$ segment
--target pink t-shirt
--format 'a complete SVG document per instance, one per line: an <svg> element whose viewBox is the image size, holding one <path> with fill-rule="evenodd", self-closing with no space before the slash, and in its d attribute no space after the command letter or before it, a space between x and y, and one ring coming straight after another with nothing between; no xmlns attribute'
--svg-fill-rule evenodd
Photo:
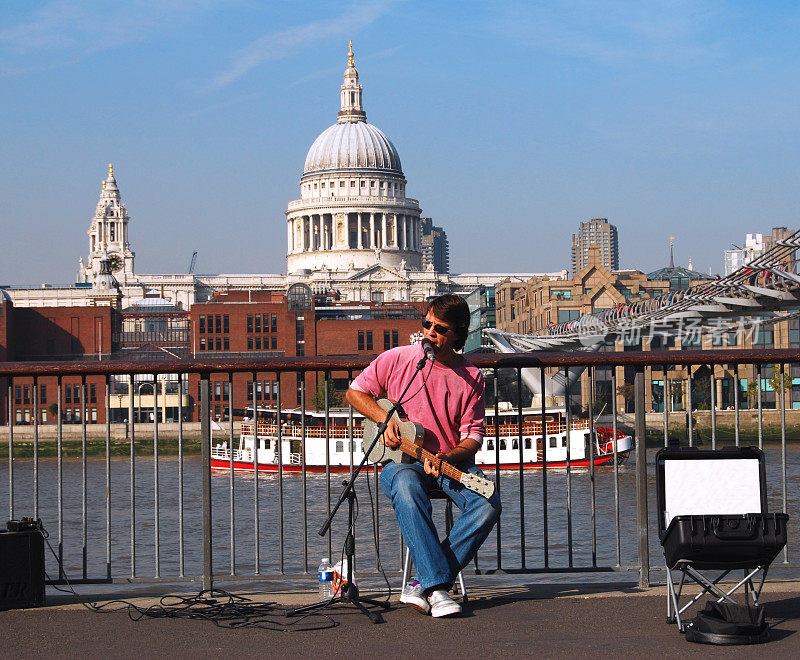
<svg viewBox="0 0 800 660"><path fill-rule="evenodd" d="M455 447L462 438L472 438L481 444L485 433L484 422L485 415L484 400L485 382L480 371L465 359L458 365L452 368L436 362L426 364L421 372L416 372L417 363L423 356L423 350L419 344L394 348L379 355L352 383L352 388L369 394L377 398L384 397L396 403L410 379L414 379L406 395L407 399L421 388L426 375L430 374L420 392L402 404L409 419L423 426L425 430L423 447L434 453L447 451Z"/></svg>

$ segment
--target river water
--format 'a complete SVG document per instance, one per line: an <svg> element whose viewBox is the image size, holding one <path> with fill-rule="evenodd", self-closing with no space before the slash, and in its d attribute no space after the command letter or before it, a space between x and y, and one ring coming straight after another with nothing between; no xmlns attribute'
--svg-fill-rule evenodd
<svg viewBox="0 0 800 660"><path fill-rule="evenodd" d="M328 480L325 475L283 475L258 475L259 527L254 534L254 475L236 474L234 478L236 574L255 574L255 542L258 537L261 575L313 573L321 557L329 554L328 540L316 534L327 515ZM619 466L620 555L617 559L613 467L595 468L595 516L592 522L592 482L588 468L571 470L571 512L574 567L593 566L592 530L594 526L596 551L594 564L601 567L632 567L638 563L635 488L635 451L627 465ZM517 471L502 471L499 479L504 509L501 519L501 560L503 569L544 568L545 558L542 470L529 470L520 479ZM159 560L161 577L179 576L179 465L177 456L159 458ZM156 576L154 458L135 458L135 497L136 577L146 578ZM111 575L116 578L131 577L130 458L117 456L111 460ZM90 578L106 577L106 459L93 457L87 460L86 574ZM83 565L83 487L81 459L63 461L63 544L67 576L80 578ZM202 574L201 533L202 529L200 456L186 456L184 460L184 575L194 576ZM547 470L548 561L551 568L569 566L567 470ZM215 574L230 574L230 476L225 471L212 475ZM375 501L374 472L358 479L357 565L364 574L376 572L371 503ZM58 464L55 458L39 460L39 513L55 548L58 538ZM377 498L380 554L384 569L396 571L402 566L399 532L387 498L380 492ZM787 510L790 515L788 560L796 566L795 550L799 523L800 445L787 446ZM14 516L34 515L33 459L21 459L14 462ZM765 445L770 512L783 510L781 445ZM663 565L657 534L654 474L654 449L648 449L648 483L651 566ZM347 505L338 512L332 528L331 555L338 560L347 526ZM479 569L497 568L497 535L493 533L478 554ZM0 505L9 513L8 465L5 460L0 468ZM331 501L335 504L345 473L330 477ZM434 503L439 526L443 531L443 502ZM279 538L281 489L283 505L283 552ZM50 556L46 567L51 576L57 574L56 562ZM579 579L575 576L547 576L546 580ZM615 576L633 580L636 574L624 573ZM523 517L525 545L523 562L522 539ZM782 556L772 565L779 569Z"/></svg>

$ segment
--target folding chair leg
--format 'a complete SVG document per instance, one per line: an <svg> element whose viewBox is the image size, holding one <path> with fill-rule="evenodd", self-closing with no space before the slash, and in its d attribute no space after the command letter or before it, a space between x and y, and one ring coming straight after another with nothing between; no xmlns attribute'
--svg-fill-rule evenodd
<svg viewBox="0 0 800 660"><path fill-rule="evenodd" d="M410 575L411 560L410 555L410 551L408 547L406 547L406 550L402 578L402 583L401 590L405 588L408 583Z"/></svg>

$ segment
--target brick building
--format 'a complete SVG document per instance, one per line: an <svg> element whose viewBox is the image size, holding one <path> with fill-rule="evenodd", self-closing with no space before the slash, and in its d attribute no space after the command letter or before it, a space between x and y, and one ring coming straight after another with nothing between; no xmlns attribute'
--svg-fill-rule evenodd
<svg viewBox="0 0 800 660"><path fill-rule="evenodd" d="M420 303L337 303L312 294L310 288L298 283L284 292L267 291L254 293L232 291L220 294L209 302L193 306L190 313L192 354L198 357L278 357L374 355L392 347L410 343L412 334L420 329L424 305ZM233 408L240 412L253 405L254 387L256 403L267 407L277 405L279 386L282 408L297 408L305 394L307 408L312 408L313 395L322 385L322 374L307 374L304 394L301 379L295 374L283 374L279 384L275 373L261 372L254 375L238 374L233 377ZM225 374L212 374L211 391L212 415L224 420L228 415L227 405L231 384ZM343 393L348 387L348 372L334 372L330 374L337 392ZM193 397L199 396L199 377L190 376L188 391Z"/></svg>
<svg viewBox="0 0 800 660"><path fill-rule="evenodd" d="M109 359L114 350L113 337L119 323L119 313L114 307L30 308L15 309L9 300L5 300L0 308L0 359L20 361L97 359ZM33 420L35 401L37 396L41 423L55 421L59 381L56 376L38 378L35 391L33 378L14 378L11 396L12 417L15 423L30 424ZM87 377L86 382L86 418L89 423L105 423L105 382L103 377ZM80 422L82 414L80 378L67 376L62 379L62 415L66 422ZM8 385L4 383L0 397L0 423L8 423Z"/></svg>
<svg viewBox="0 0 800 660"><path fill-rule="evenodd" d="M675 265L671 257L669 266L646 274L631 270L610 271L602 265L598 249L594 246L589 249L590 263L571 280L537 276L526 281L507 279L496 284L497 328L508 332L524 334L545 334L551 326L576 319L585 314L599 313L636 300L655 297L684 289L711 279L708 275ZM664 349L669 350L731 348L783 348L800 346L800 320L789 320L755 330L741 326L735 331L724 330L722 324L720 332L702 334L687 330L681 337L667 336L655 330L635 337L622 338L601 350L614 351ZM686 370L672 368L668 365L666 373L660 366L645 369L645 407L659 413L666 405L675 410L682 410L688 399ZM731 365L716 365L713 370L716 406L723 409L734 406L738 382L740 408L747 408L753 395L751 385L758 376L751 365L742 365L738 371ZM620 410L632 412L633 401L618 390L620 385L633 382L633 369L618 367L616 375L618 388L613 397L611 368L595 368L595 399L599 411L605 403L608 411L613 403ZM711 368L705 366L694 369L692 399L695 407L710 405ZM765 408L775 407L776 396L772 386L772 365L766 365L762 371L762 401ZM789 407L800 408L800 367L792 365L789 374L792 384ZM585 371L581 378L581 399L584 406L588 405L589 375Z"/></svg>
<svg viewBox="0 0 800 660"><path fill-rule="evenodd" d="M315 296L306 284L295 284L286 291L226 291L185 311L152 292L123 311L111 307L44 307L15 309L10 300L4 298L0 313L0 356L3 360L112 359L195 358L339 356L375 355L389 348L410 343L419 330L425 303L340 303L324 296ZM199 375L192 374L179 381L175 374L134 376L132 388L127 374L110 377L109 406L111 422L124 422L129 416L132 397L135 422L150 422L156 414L160 421L177 422L180 410L187 421L198 421ZM257 406L276 406L280 395L276 373L262 372L236 374L230 383L227 374L211 374L211 407L214 418L227 419L230 393L236 415L245 415L255 396ZM280 378L281 407L296 408L305 394L307 408L313 408L313 395L321 385L322 374L307 374L304 393L298 374L287 373ZM16 378L12 390L12 415L15 424L32 423L34 412L33 378ZM88 377L86 383L86 422L106 423L105 378ZM81 422L81 378L63 377L62 418L69 423ZM53 405L58 399L58 381L55 376L38 378L40 423L56 422ZM330 375L337 393L345 392L351 374L336 371ZM0 417L4 424L8 409L5 402Z"/></svg>

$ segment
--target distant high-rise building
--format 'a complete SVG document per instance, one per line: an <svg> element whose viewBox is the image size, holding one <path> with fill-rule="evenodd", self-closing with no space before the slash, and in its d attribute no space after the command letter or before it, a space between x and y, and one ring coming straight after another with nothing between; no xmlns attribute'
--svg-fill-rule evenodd
<svg viewBox="0 0 800 660"><path fill-rule="evenodd" d="M742 267L768 250L776 246L777 242L793 232L785 227L773 227L770 235L764 235L760 233L747 233L742 247L735 245L730 249L724 251L724 274L727 275ZM793 255L788 261L794 262ZM787 266L793 266L793 263L787 263Z"/></svg>
<svg viewBox="0 0 800 660"><path fill-rule="evenodd" d="M445 231L440 227L433 226L431 218L421 218L421 226L422 234L421 238L422 260L423 269L427 269L430 265L436 273L449 273L449 243Z"/></svg>
<svg viewBox="0 0 800 660"><path fill-rule="evenodd" d="M596 245L599 249L600 260L603 266L609 270L619 270L618 232L616 226L610 223L604 218L593 218L586 222L581 222L578 233L572 235L571 261L573 277L582 271L589 263L589 246Z"/></svg>

